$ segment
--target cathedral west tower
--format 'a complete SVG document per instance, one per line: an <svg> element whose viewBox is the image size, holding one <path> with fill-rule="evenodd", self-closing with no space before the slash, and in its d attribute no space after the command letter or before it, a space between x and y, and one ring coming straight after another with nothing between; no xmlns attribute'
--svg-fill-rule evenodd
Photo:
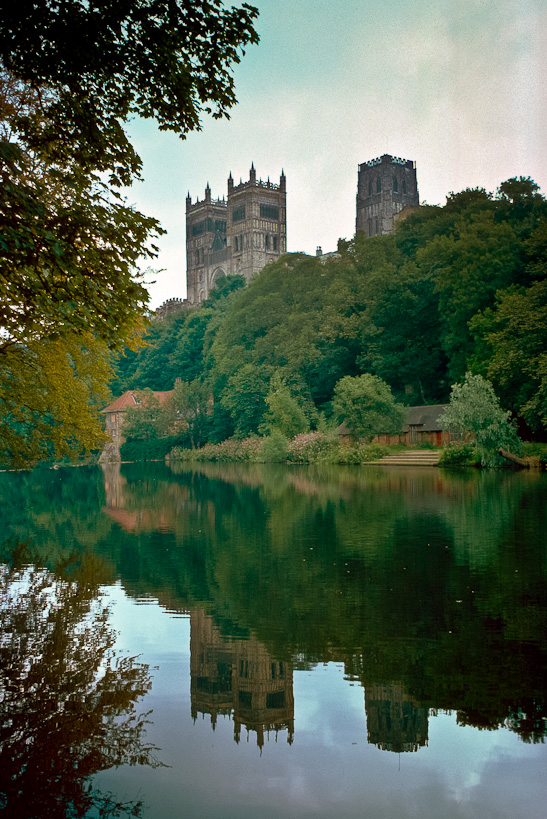
<svg viewBox="0 0 547 819"><path fill-rule="evenodd" d="M282 171L279 184L257 179L254 163L251 167L249 181L235 185L231 173L228 179L227 199L212 200L209 184L205 191L205 199L193 203L189 194L186 203L187 297L190 303L197 304L206 299L219 277L234 273L242 274L247 281L268 263L286 252L286 177Z"/></svg>

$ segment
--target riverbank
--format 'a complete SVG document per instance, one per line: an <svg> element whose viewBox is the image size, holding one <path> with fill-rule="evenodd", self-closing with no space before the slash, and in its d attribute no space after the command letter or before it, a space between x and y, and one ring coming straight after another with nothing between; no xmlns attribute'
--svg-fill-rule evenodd
<svg viewBox="0 0 547 819"><path fill-rule="evenodd" d="M409 448L402 445L392 446L381 444L369 444L341 442L330 433L312 432L299 435L292 439L287 439L280 433L275 433L267 437L251 436L241 439L232 438L217 444L206 444L203 448L193 449L175 447L166 456L167 461L275 463L307 464L316 463L339 464L360 464L374 462L386 456L407 453ZM444 447L414 447L439 453L438 466L481 468L481 452L471 444L452 444ZM547 446L539 444L524 444L523 458L528 468L543 469L547 460ZM505 462L506 468L513 468L512 464Z"/></svg>

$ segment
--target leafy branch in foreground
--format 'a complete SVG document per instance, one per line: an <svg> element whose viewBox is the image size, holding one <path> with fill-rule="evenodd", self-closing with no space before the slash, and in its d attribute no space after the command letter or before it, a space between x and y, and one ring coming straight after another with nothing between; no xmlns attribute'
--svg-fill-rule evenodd
<svg viewBox="0 0 547 819"><path fill-rule="evenodd" d="M72 0L68 3L51 0L35 0L16 4L3 2L2 26L0 30L0 60L7 71L34 88L45 86L53 93L43 108L44 118L25 117L18 124L28 144L62 165L75 159L83 169L109 173L112 185L128 185L141 168L141 161L124 131L124 126L134 115L155 119L162 130L171 130L182 135L200 128L201 116L225 117L236 102L232 66L239 63L243 47L259 41L252 24L258 15L257 9L245 3L239 8L226 8L220 0L128 0L119 4L106 0Z"/></svg>
<svg viewBox="0 0 547 819"><path fill-rule="evenodd" d="M83 349L91 336L111 348L134 344L143 326L148 295L137 267L139 259L156 255L154 241L163 232L157 221L126 205L118 190L140 176L141 162L124 129L132 117L155 118L161 127L182 135L199 128L202 115L225 116L236 101L231 67L239 61L243 46L259 41L252 23L259 12L245 3L241 8L225 8L219 0L136 0L125 2L36 0L15 5L4 3L0 36L0 360L0 423L24 445L18 448L8 442L1 456L17 465L31 464L44 448L38 435L47 440L67 422L67 415L49 402L48 371L39 369L59 343L70 361L78 335ZM34 399L17 406L7 392L14 385L14 373ZM76 452L78 447L65 447L57 437L49 448L52 453ZM87 408L71 397L75 414L82 419ZM67 427L67 437L75 436L79 424Z"/></svg>
<svg viewBox="0 0 547 819"><path fill-rule="evenodd" d="M0 356L0 466L22 468L34 465L44 459L74 458L87 454L104 443L104 435L99 419L99 410L108 397L108 382L111 376L110 359L106 345L88 333L82 336L73 334L11 347Z"/></svg>

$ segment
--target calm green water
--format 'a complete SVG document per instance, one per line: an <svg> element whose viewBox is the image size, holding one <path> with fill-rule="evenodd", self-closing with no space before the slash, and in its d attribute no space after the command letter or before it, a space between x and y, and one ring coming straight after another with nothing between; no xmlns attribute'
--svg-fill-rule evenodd
<svg viewBox="0 0 547 819"><path fill-rule="evenodd" d="M547 475L519 473L448 472L438 469L325 468L222 465L172 469L162 464L125 464L120 469L76 468L0 475L2 562L0 627L0 812L15 817L141 816L146 819L281 817L530 818L544 816L547 715Z"/></svg>

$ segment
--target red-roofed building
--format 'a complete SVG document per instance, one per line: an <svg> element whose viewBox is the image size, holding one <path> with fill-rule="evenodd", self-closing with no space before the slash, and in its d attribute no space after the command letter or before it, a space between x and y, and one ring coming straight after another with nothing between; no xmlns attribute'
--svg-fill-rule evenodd
<svg viewBox="0 0 547 819"><path fill-rule="evenodd" d="M106 417L106 431L110 436L112 440L112 444L108 444L105 448L103 454L106 460L110 460L119 459L119 449L125 440L122 433L124 421L124 415L128 409L140 406L144 392L137 390L128 390L101 411ZM156 398L161 406L171 395L173 390L166 391L152 391L152 395Z"/></svg>

